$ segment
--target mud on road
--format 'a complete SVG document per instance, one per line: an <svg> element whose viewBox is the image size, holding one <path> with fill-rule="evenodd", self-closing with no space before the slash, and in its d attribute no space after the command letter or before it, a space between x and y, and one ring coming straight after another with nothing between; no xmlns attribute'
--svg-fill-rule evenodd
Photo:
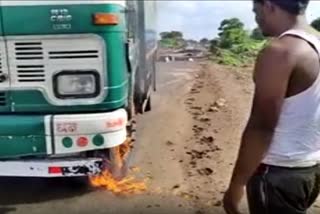
<svg viewBox="0 0 320 214"><path fill-rule="evenodd" d="M185 213L200 214L204 213L223 214L221 198L227 187L239 145L241 134L247 120L252 98L252 86L250 69L225 67L205 62L201 63L191 62L177 62L173 63L160 63L158 75L158 90L153 97L153 111L138 118L137 149L134 158L132 174L141 180L145 180L149 189L143 194L125 197L118 197L109 192L76 185L70 181L34 179L0 179L0 214L12 214L75 213L79 214L94 213L98 214L109 213L143 213L148 214ZM247 213L246 204L244 199L242 206L243 213ZM315 206L314 213L319 213L320 209Z"/></svg>
<svg viewBox="0 0 320 214"><path fill-rule="evenodd" d="M209 213L220 214L224 213L221 200L228 184L239 145L241 135L247 120L250 108L252 96L252 84L249 71L243 70L238 70L217 65L210 64L204 66L195 82L185 103L193 120L193 134L189 141L186 151L185 160L187 160L183 165L189 179L190 185L194 191L194 198L200 213ZM242 210L246 213L246 207L244 203Z"/></svg>
<svg viewBox="0 0 320 214"><path fill-rule="evenodd" d="M190 186L192 190L192 197L196 207L199 209L197 213L225 214L222 205L222 198L228 185L240 143L241 135L248 119L252 101L253 93L252 71L250 67L244 68L237 68L211 64L206 64L202 69L191 90L185 103L188 108L188 112L193 116L193 134L186 149L187 151L184 160L188 160L183 165ZM246 198L244 198L241 205L241 210L244 214L248 213ZM319 204L319 200L310 211L311 214L320 213Z"/></svg>

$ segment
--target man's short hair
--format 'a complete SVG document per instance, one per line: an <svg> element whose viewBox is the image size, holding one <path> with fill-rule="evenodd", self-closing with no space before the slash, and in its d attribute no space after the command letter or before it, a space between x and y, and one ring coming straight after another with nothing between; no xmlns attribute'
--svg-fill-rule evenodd
<svg viewBox="0 0 320 214"><path fill-rule="evenodd" d="M267 0L275 4L281 8L283 10L291 14L296 15L303 14L307 8L308 4L309 4L310 0ZM254 2L261 3L263 4L266 0L254 0Z"/></svg>

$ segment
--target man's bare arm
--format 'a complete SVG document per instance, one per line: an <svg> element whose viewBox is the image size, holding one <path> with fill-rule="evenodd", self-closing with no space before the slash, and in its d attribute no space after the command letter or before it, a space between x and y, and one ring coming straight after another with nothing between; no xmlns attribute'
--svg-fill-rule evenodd
<svg viewBox="0 0 320 214"><path fill-rule="evenodd" d="M291 73L295 66L294 60L283 44L279 44L279 41L276 42L263 50L259 56L256 64L254 77L255 83L255 91L252 109L249 121L244 132L238 157L232 178L231 185L242 186L246 185L252 175L260 164L271 143L272 137L279 118L283 102L285 98Z"/></svg>

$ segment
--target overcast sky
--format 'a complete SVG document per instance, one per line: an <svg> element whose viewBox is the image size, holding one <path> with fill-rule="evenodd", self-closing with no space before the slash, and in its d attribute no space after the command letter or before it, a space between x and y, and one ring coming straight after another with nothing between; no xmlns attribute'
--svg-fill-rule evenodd
<svg viewBox="0 0 320 214"><path fill-rule="evenodd" d="M229 0L216 0L178 1L175 0L169 1L160 0L162 1L158 1L159 5L159 21L158 26L159 32L173 30L183 31L184 37L188 39L200 39L204 37L211 39L217 34L217 29L224 18L239 17L245 24L247 29L251 29L256 26L253 13L252 12L252 1L250 0L235 1ZM307 14L310 21L320 16L320 1L315 0L311 1Z"/></svg>

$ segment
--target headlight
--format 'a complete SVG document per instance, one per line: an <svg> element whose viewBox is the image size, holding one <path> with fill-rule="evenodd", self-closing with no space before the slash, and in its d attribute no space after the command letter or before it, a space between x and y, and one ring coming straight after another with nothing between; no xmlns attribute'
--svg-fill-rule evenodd
<svg viewBox="0 0 320 214"><path fill-rule="evenodd" d="M63 99L74 98L93 98L99 95L100 91L100 79L99 74L93 71L64 71L59 73L54 77L55 95L59 98Z"/></svg>

